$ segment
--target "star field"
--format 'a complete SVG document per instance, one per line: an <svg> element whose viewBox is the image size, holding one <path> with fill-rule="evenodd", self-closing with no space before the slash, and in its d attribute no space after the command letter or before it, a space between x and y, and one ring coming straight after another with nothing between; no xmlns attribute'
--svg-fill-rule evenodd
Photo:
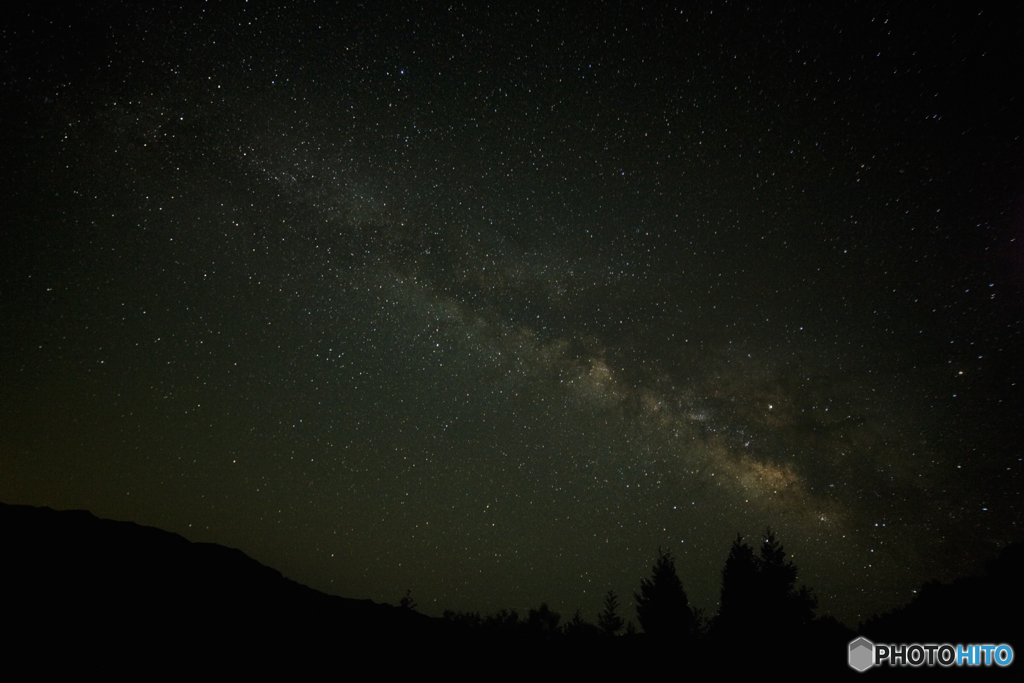
<svg viewBox="0 0 1024 683"><path fill-rule="evenodd" d="M722 566L734 536L774 528L826 612L850 624L906 602L923 581L974 572L1021 533L1022 181L1021 30L993 9L919 10L862 2L843 10L705 3L644 7L599 3L588 9L405 4L313 7L258 3L146 7L113 3L97 8L24 8L4 18L3 193L0 255L0 501L88 510L235 547L301 582L332 593L395 603L410 588L422 611L522 609L547 601L557 612L595 615L608 588L630 596L660 547L672 550L692 604L715 612Z"/></svg>

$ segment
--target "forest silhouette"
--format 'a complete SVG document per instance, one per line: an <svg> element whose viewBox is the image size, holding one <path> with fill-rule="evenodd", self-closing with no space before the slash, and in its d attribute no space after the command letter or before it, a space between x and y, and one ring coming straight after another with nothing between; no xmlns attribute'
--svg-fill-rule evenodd
<svg viewBox="0 0 1024 683"><path fill-rule="evenodd" d="M798 582L798 571L771 529L766 530L756 551L738 535L723 567L718 612L710 617L691 606L671 552L658 549L649 577L642 578L634 597L639 630L621 613L617 595L609 590L595 624L588 623L577 611L571 620L558 629L559 617L543 604L523 620L516 611L502 610L492 615L446 611L443 619L489 643L512 642L536 644L562 635L577 649L583 641L590 641L595 655L608 646L625 650L632 656L653 656L659 650L687 658L697 656L709 663L720 660L735 668L746 667L778 650L781 644L815 643L825 654L808 658L831 668L844 663L843 648L856 634L831 617L815 617L817 601L812 590ZM734 658L737 652L744 653L744 660ZM536 626L543 614L544 628Z"/></svg>
<svg viewBox="0 0 1024 683"><path fill-rule="evenodd" d="M634 591L635 615L626 612L611 589L593 623L578 610L566 622L544 602L523 614L506 608L493 614L446 611L441 619L420 615L410 590L396 606L330 596L290 580L235 550L212 544L191 543L177 535L130 523L101 520L84 511L62 511L0 504L0 568L8 652L35 662L44 670L135 670L160 662L161 670L185 670L200 666L290 674L346 656L371 657L388 653L373 666L414 670L435 661L485 667L501 661L534 666L558 665L601 673L628 672L665 660L691 671L754 670L772 660L792 670L847 672L846 646L858 633L879 642L986 642L1020 644L1024 545L1010 545L988 565L987 577L926 584L909 605L866 621L856 633L829 616L816 616L817 601L812 590L799 583L798 570L770 528L754 548L737 535L723 566L718 611L709 617L690 605L672 553L658 549L651 570Z"/></svg>

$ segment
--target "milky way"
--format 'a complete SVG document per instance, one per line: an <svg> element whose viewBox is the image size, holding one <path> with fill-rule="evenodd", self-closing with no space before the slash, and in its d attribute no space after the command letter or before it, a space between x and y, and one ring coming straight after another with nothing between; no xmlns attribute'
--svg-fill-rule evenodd
<svg viewBox="0 0 1024 683"><path fill-rule="evenodd" d="M392 5L312 10L226 4L200 13L181 8L28 9L5 20L0 366L0 499L128 519L241 549L299 581L333 593L395 603L409 588L424 612L550 606L593 616L609 588L628 599L660 547L673 551L691 602L714 614L722 566L732 540L774 528L826 612L851 623L907 601L923 581L975 571L1021 533L1020 369L1024 224L1020 88L1021 29L991 10L945 15L863 4L847 10L751 10L730 5L569 10Z"/></svg>

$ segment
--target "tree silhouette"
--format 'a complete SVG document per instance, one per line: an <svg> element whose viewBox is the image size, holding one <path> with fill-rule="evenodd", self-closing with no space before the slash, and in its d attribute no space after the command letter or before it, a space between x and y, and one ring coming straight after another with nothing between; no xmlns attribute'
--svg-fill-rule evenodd
<svg viewBox="0 0 1024 683"><path fill-rule="evenodd" d="M731 638L744 638L755 625L759 611L759 589L758 564L752 549L737 534L722 572L722 584L718 614L714 621L713 633Z"/></svg>
<svg viewBox="0 0 1024 683"><path fill-rule="evenodd" d="M758 560L759 584L765 609L774 617L776 627L791 631L807 625L813 620L817 601L812 592L804 586L796 587L798 572L792 561L787 560L783 547L776 540L773 532L768 528L762 545L760 556Z"/></svg>
<svg viewBox="0 0 1024 683"><path fill-rule="evenodd" d="M598 626L604 635L614 636L623 628L624 622L623 618L617 614L618 604L617 597L613 590L609 590L605 598L603 611L598 615Z"/></svg>
<svg viewBox="0 0 1024 683"><path fill-rule="evenodd" d="M523 628L524 622L521 621L517 611L513 610L502 609L496 613L485 617L482 626L486 632L500 636L515 636Z"/></svg>
<svg viewBox="0 0 1024 683"><path fill-rule="evenodd" d="M446 608L443 613L443 619L456 624L465 631L479 631L485 623L479 612L456 612Z"/></svg>
<svg viewBox="0 0 1024 683"><path fill-rule="evenodd" d="M749 641L765 635L790 634L812 622L817 602L812 592L804 586L797 587L797 569L787 557L784 550L772 531L768 529L757 556L739 535L734 542L722 573L722 583L719 610L711 630L716 638Z"/></svg>
<svg viewBox="0 0 1024 683"><path fill-rule="evenodd" d="M564 634L568 637L576 639L586 639L602 635L600 629L593 624L587 622L582 618L580 610L576 609L573 618L567 622L563 628Z"/></svg>
<svg viewBox="0 0 1024 683"><path fill-rule="evenodd" d="M559 634L558 626L561 618L559 614L550 610L546 602L541 604L538 609L530 609L528 613L527 627L534 636L547 639Z"/></svg>
<svg viewBox="0 0 1024 683"><path fill-rule="evenodd" d="M412 611L416 611L418 606L414 600L411 595L411 589L407 589L405 596L400 600L400 608Z"/></svg>
<svg viewBox="0 0 1024 683"><path fill-rule="evenodd" d="M633 593L637 604L637 617L645 633L660 638L673 637L689 639L695 632L695 620L682 584L676 572L674 560L670 552L659 549L659 555L654 564L651 579L642 579L640 593Z"/></svg>

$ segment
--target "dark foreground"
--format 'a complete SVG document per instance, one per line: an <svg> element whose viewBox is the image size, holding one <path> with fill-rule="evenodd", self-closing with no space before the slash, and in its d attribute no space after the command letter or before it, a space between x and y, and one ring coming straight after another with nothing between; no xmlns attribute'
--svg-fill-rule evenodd
<svg viewBox="0 0 1024 683"><path fill-rule="evenodd" d="M706 637L686 643L636 636L564 635L474 629L456 621L427 617L410 609L328 595L296 583L238 551L213 544L190 542L178 535L130 523L99 519L89 513L0 504L0 578L5 658L9 667L38 674L95 671L132 675L198 672L213 673L370 675L395 671L414 672L435 669L462 676L556 676L586 673L610 677L659 673L683 676L727 670L804 672L830 675L907 675L913 671L876 669L857 674L846 665L846 647L855 634L832 620L819 620L801 633L762 632L743 640ZM991 566L987 578L962 580L951 586L930 586L907 608L868 622L860 632L879 642L975 642L1019 642L1021 551L1016 547ZM1019 663L1005 669L983 669L976 672L1011 677ZM967 674L962 670L940 671L923 668L918 675Z"/></svg>

